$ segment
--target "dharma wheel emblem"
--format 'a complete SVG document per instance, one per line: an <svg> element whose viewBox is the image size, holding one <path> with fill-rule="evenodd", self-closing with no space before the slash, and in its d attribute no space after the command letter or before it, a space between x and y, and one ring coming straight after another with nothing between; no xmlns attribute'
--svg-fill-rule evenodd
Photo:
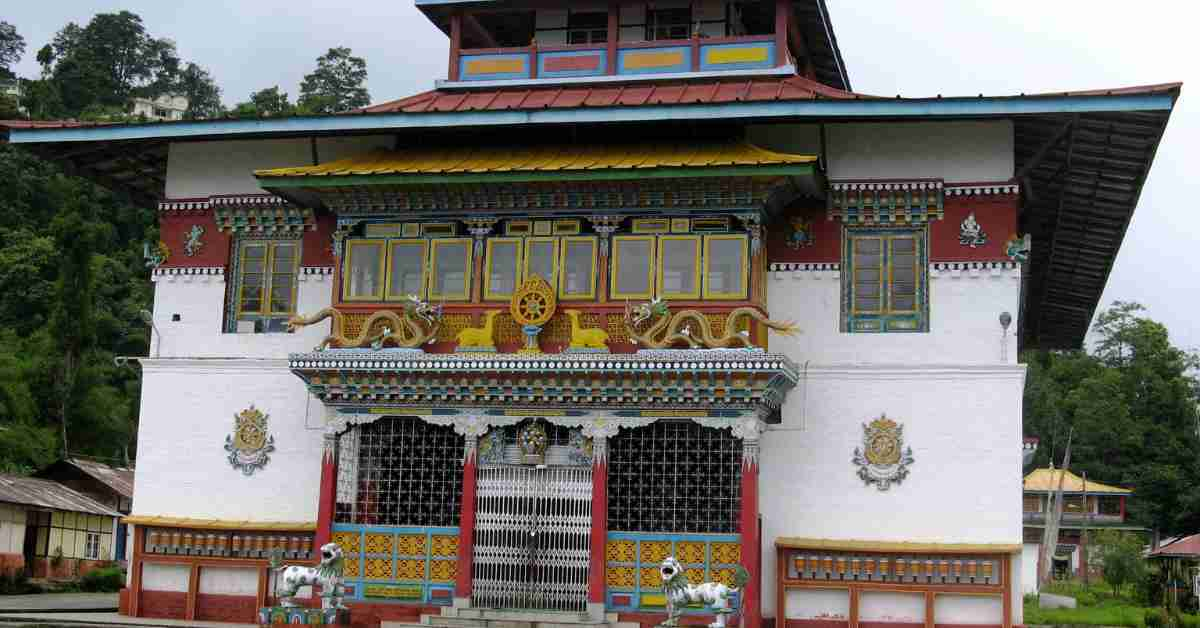
<svg viewBox="0 0 1200 628"><path fill-rule="evenodd" d="M252 475L254 471L263 467L269 462L269 453L274 451L274 439L268 432L268 415L252 406L235 415L234 432L226 437L225 449L229 454L227 459L233 468L240 470L246 476Z"/></svg>
<svg viewBox="0 0 1200 628"><path fill-rule="evenodd" d="M889 489L892 483L900 484L910 472L908 468L914 461L911 448L903 448L902 426L884 415L868 424L863 424L864 436L863 447L855 449L853 463L859 467L858 475L868 486L874 484L881 491Z"/></svg>
<svg viewBox="0 0 1200 628"><path fill-rule="evenodd" d="M522 325L522 330L526 337L526 342L520 353L536 354L541 352L536 339L543 326L553 317L557 305L555 292L548 282L539 276L533 275L515 292L510 303L510 311L515 322Z"/></svg>

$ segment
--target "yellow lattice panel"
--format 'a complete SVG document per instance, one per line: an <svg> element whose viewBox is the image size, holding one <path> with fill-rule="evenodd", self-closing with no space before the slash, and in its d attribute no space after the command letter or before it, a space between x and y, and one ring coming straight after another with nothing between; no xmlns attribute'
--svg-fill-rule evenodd
<svg viewBox="0 0 1200 628"><path fill-rule="evenodd" d="M435 557L456 558L458 555L458 547L459 537L450 535L432 535L431 552L431 556Z"/></svg>
<svg viewBox="0 0 1200 628"><path fill-rule="evenodd" d="M402 534L397 537L397 553L402 556L421 556L425 555L425 535Z"/></svg>
<svg viewBox="0 0 1200 628"><path fill-rule="evenodd" d="M736 543L712 543L712 562L715 564L737 564L740 560L740 544Z"/></svg>
<svg viewBox="0 0 1200 628"><path fill-rule="evenodd" d="M544 326L543 330L540 334L539 338L550 344L565 344L570 342L570 321L568 317L560 311Z"/></svg>
<svg viewBox="0 0 1200 628"><path fill-rule="evenodd" d="M737 572L736 568L721 568L712 570L713 579L715 582L719 582L731 587L735 585L734 579Z"/></svg>
<svg viewBox="0 0 1200 628"><path fill-rule="evenodd" d="M691 584L702 584L705 580L705 568L687 568L684 573L686 577Z"/></svg>
<svg viewBox="0 0 1200 628"><path fill-rule="evenodd" d="M393 577L392 564L391 558L385 559L369 558L365 560L365 578L376 580L391 580Z"/></svg>
<svg viewBox="0 0 1200 628"><path fill-rule="evenodd" d="M443 315L442 322L435 339L440 342L447 342L457 340L458 334L464 329L473 327L473 315L464 313L462 314L447 314Z"/></svg>
<svg viewBox="0 0 1200 628"><path fill-rule="evenodd" d="M356 337L361 331L363 325L369 316L367 313L344 313L342 316L342 325L341 334L348 338Z"/></svg>
<svg viewBox="0 0 1200 628"><path fill-rule="evenodd" d="M456 577L456 569L457 565L456 561L448 560L443 560L439 561L432 561L430 564L430 581L436 583L447 583L454 582Z"/></svg>
<svg viewBox="0 0 1200 628"><path fill-rule="evenodd" d="M623 322L624 318L624 314L620 313L609 313L606 318L607 323L604 327L608 333L610 341L615 343L628 344L630 341ZM600 326L598 321L596 326Z"/></svg>
<svg viewBox="0 0 1200 628"><path fill-rule="evenodd" d="M693 564L701 564L706 562L706 543L697 541L679 541L677 545L675 557L684 565Z"/></svg>
<svg viewBox="0 0 1200 628"><path fill-rule="evenodd" d="M636 581L636 571L634 567L610 566L606 570L606 583L609 587L625 589L634 589Z"/></svg>
<svg viewBox="0 0 1200 628"><path fill-rule="evenodd" d="M650 589L661 589L662 585L662 578L658 566L654 567L642 567L639 571L640 586L643 590Z"/></svg>
<svg viewBox="0 0 1200 628"><path fill-rule="evenodd" d="M615 541L608 541L606 545L606 562L635 562L636 558L636 543L631 540L617 540Z"/></svg>
<svg viewBox="0 0 1200 628"><path fill-rule="evenodd" d="M391 554L393 549L393 537L389 534L384 534L366 533L365 553L372 554Z"/></svg>
<svg viewBox="0 0 1200 628"><path fill-rule="evenodd" d="M425 561L417 559L401 559L397 561L396 570L396 579L401 580L423 580L425 576Z"/></svg>
<svg viewBox="0 0 1200 628"><path fill-rule="evenodd" d="M672 545L670 541L642 541L640 545L640 551L639 562L643 564L652 564L657 565L667 557L671 555Z"/></svg>
<svg viewBox="0 0 1200 628"><path fill-rule="evenodd" d="M338 544L342 549L344 554L351 555L360 553L360 534L357 532L334 532L331 536L333 542Z"/></svg>
<svg viewBox="0 0 1200 628"><path fill-rule="evenodd" d="M510 313L506 311L494 317L494 341L498 343L524 343L524 335L519 324L517 324Z"/></svg>
<svg viewBox="0 0 1200 628"><path fill-rule="evenodd" d="M360 560L358 557L348 557L344 562L344 568L343 573L344 577L351 578L359 576Z"/></svg>

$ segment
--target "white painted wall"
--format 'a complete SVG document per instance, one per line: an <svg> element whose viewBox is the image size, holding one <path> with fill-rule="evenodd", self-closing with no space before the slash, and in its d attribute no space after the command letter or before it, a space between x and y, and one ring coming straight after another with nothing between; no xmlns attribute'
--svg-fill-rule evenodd
<svg viewBox="0 0 1200 628"><path fill-rule="evenodd" d="M232 595L257 595L258 576L256 568L245 568L205 567L201 569L198 593Z"/></svg>
<svg viewBox="0 0 1200 628"><path fill-rule="evenodd" d="M980 182L1007 181L1014 176L1014 130L1010 121L979 121L974 122L880 123L832 124L826 126L827 174L832 179L884 179L941 178L948 182Z"/></svg>
<svg viewBox="0 0 1200 628"><path fill-rule="evenodd" d="M138 472L135 479L134 515L187 517L228 520L316 522L325 412L321 403L309 396L302 381L287 369L285 360L167 358L143 360L143 387L138 438ZM247 477L230 466L223 443L234 428L234 415L252 405L269 415L269 428L275 447L266 466Z"/></svg>
<svg viewBox="0 0 1200 628"><path fill-rule="evenodd" d="M1025 366L1010 364L923 365L921 359L897 361L897 366L864 363L835 365L816 361L817 353L783 407L783 423L769 428L761 442L760 508L763 521L763 591L775 591L775 541L779 536L843 540L1010 544L1021 544L1021 411ZM851 461L854 449L863 445L863 424L885 414L903 425L904 446L911 447L915 461L906 480L885 492L861 482ZM945 613L968 623L999 623L1000 616L983 612L991 608L966 601L960 610L949 596ZM764 616L775 616L774 595L763 595ZM802 365L811 353L790 347L784 350ZM806 299L804 292L796 289L793 296L776 295L776 299ZM935 347L925 351L925 363L938 353ZM772 337L772 348L778 350L785 344ZM951 347L940 342L944 353L955 353Z"/></svg>
<svg viewBox="0 0 1200 628"><path fill-rule="evenodd" d="M259 194L263 193L252 173L259 169L313 165L312 144L309 138L278 140L251 140L172 143L169 148L166 187L166 197L170 199L203 198L214 195L243 194ZM367 152L380 148L392 148L395 140L390 136L358 136L360 137L320 138L317 145L318 160L323 163Z"/></svg>
<svg viewBox="0 0 1200 628"><path fill-rule="evenodd" d="M143 567L143 590L150 591L177 592L187 592L191 568L187 565L174 565L168 564L146 563Z"/></svg>
<svg viewBox="0 0 1200 628"><path fill-rule="evenodd" d="M935 622L940 623L965 624L980 623L981 618L994 618L991 623L998 623L1003 614L1003 600L999 597L966 596L950 595L940 595L935 598L934 609ZM1014 625L1020 621L1014 617Z"/></svg>
<svg viewBox="0 0 1200 628"><path fill-rule="evenodd" d="M329 333L330 325L328 321L300 329L295 333L240 334L222 332L226 285L223 275L163 275L155 278L154 322L161 335L153 337L150 355L162 358L203 357L284 358L290 353L310 351ZM330 306L332 299L332 275L300 274L298 285L297 312L310 314ZM181 317L179 321L171 321L175 313Z"/></svg>
<svg viewBox="0 0 1200 628"><path fill-rule="evenodd" d="M929 284L930 304L930 332L924 333L839 333L841 310L840 271L774 271L769 273L768 298L771 316L777 320L792 320L802 332L790 337L772 336L770 349L785 353L801 364L810 360L815 363L954 364L1000 363L1003 343L1007 342L1007 363L1016 364L1017 352L1015 332L1019 327L1020 270L931 271ZM1004 310L1014 316L1006 340L997 318Z"/></svg>
<svg viewBox="0 0 1200 628"><path fill-rule="evenodd" d="M23 554L26 522L26 508L10 504L0 504L0 554Z"/></svg>
<svg viewBox="0 0 1200 628"><path fill-rule="evenodd" d="M923 593L903 593L879 591L861 591L859 599L859 621L882 621L915 623L924 623L925 609L925 602Z"/></svg>
<svg viewBox="0 0 1200 628"><path fill-rule="evenodd" d="M1038 556L1040 545L1035 543L1024 543L1022 550L1021 575L1022 593L1038 593L1037 567L1038 563Z"/></svg>
<svg viewBox="0 0 1200 628"><path fill-rule="evenodd" d="M811 619L815 618L832 619L847 619L849 615L849 594L847 590L825 589L792 589L787 591L785 599L787 610L787 619ZM764 600L768 597L774 598L773 594L763 596ZM764 589L764 591L773 591L773 589Z"/></svg>
<svg viewBox="0 0 1200 628"><path fill-rule="evenodd" d="M989 182L1010 180L1014 173L1014 132L1010 121L978 121L972 122L870 123L825 124L825 152L827 176L832 179L897 179L940 178L948 182ZM777 151L798 154L821 154L821 124L763 124L747 126L746 137L751 143Z"/></svg>

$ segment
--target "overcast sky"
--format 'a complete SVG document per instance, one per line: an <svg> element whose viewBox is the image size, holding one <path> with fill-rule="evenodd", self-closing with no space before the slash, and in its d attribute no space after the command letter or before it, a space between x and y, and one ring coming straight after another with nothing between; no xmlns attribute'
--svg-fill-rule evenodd
<svg viewBox="0 0 1200 628"><path fill-rule="evenodd" d="M1193 253L1200 252L1200 170L1194 149L1200 138L1200 95L1188 91L1200 89L1200 49L1195 2L1179 0L908 0L826 0L855 92L885 95L993 95L1115 87L1175 81L1186 83L1101 303L1130 299L1147 305L1150 316L1168 325L1174 341L1185 348L1200 349L1200 296ZM175 39L182 58L208 68L221 86L227 106L245 99L254 90L277 85L295 98L301 78L315 66L315 58L331 47L345 44L368 61L370 94L376 103L431 89L433 80L444 76L448 46L445 37L416 11L411 0L310 1L260 0L207 0L203 2L72 0L8 2L0 12L0 19L13 23L28 42L28 52L16 70L25 77L38 74L35 52L69 21L85 24L94 13L126 9L141 15L151 35Z"/></svg>

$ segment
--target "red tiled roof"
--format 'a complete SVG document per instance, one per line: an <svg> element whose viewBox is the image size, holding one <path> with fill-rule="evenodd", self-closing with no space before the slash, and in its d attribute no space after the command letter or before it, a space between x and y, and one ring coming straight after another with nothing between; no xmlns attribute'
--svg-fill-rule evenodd
<svg viewBox="0 0 1200 628"><path fill-rule="evenodd" d="M1149 556L1195 556L1200 555L1200 534L1195 534L1178 539L1151 552Z"/></svg>
<svg viewBox="0 0 1200 628"><path fill-rule="evenodd" d="M625 106L723 103L740 101L745 102L874 98L833 88L800 76L745 80L718 80L617 85L577 86L569 87L553 86L459 90L433 90L402 99L371 106L358 110L363 113L400 113L483 111Z"/></svg>
<svg viewBox="0 0 1200 628"><path fill-rule="evenodd" d="M31 129L54 128L70 128L105 125L107 123L49 120L50 121L33 120L0 120L0 127L6 127L12 129Z"/></svg>

